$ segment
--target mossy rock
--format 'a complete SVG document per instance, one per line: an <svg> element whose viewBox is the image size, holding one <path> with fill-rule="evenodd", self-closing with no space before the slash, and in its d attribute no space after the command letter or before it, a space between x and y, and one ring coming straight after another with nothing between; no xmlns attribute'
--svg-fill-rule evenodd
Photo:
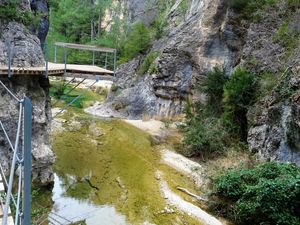
<svg viewBox="0 0 300 225"><path fill-rule="evenodd" d="M117 101L112 104L114 109L118 111L124 108L123 104L121 103L123 102Z"/></svg>

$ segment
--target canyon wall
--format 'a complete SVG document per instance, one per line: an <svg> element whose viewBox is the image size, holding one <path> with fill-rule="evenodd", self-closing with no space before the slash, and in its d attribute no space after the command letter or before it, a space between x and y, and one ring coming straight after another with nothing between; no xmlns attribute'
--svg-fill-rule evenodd
<svg viewBox="0 0 300 225"><path fill-rule="evenodd" d="M0 77L1 81L15 94L21 98L25 95L31 99L33 107L32 142L32 154L33 162L32 173L34 185L47 185L52 183L53 177L52 165L55 158L50 146L49 135L51 115L50 107L49 86L49 80L43 77L12 75L12 77L4 76ZM11 51L11 62L12 66L25 67L36 66L40 66L44 65L44 59L39 38L30 32L28 28L24 26L21 22L17 22L2 20L0 23L0 65L7 65L9 44ZM5 128L9 133L10 138L14 141L16 134L18 111L18 103L5 91L3 87L0 87L1 98L0 99L0 118L3 123ZM8 169L10 160L12 153L5 138L2 131L0 131L0 160L4 168ZM30 5L28 1L21 1L18 7L19 12L31 11ZM0 4L4 4L4 1L0 1Z"/></svg>

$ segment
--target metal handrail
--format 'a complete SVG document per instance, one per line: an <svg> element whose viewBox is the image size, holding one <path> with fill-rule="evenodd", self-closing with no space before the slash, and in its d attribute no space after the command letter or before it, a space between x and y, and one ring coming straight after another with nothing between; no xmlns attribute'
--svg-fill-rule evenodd
<svg viewBox="0 0 300 225"><path fill-rule="evenodd" d="M15 209L15 216L14 221L16 225L30 225L30 211L31 205L30 201L31 189L31 122L32 113L31 104L30 99L25 96L24 98L20 99L10 91L8 87L0 80L0 85L10 94L12 98L18 102L19 111L18 112L18 118L16 134L14 146L1 120L0 121L0 127L4 134L4 136L8 143L13 153L10 168L9 180L6 179L2 165L0 165L0 171L3 177L4 184L6 188L6 194L3 215L2 225L7 225L9 213L10 205L11 201ZM16 201L12 193L14 180L15 170L16 166L18 166L19 175L18 180L17 200ZM20 149L20 141L23 140L23 145ZM22 152L21 156L18 155Z"/></svg>

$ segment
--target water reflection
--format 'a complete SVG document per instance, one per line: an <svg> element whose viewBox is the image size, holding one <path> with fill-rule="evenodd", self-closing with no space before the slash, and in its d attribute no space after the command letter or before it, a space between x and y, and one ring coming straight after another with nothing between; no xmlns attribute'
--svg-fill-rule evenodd
<svg viewBox="0 0 300 225"><path fill-rule="evenodd" d="M88 200L79 200L68 196L66 188L61 178L56 174L55 175L53 193L52 199L54 203L53 208L49 216L49 220L57 223L64 224L68 224L80 221L84 221L88 225L129 225L126 221L126 217L117 212L113 206L107 205L96 205Z"/></svg>

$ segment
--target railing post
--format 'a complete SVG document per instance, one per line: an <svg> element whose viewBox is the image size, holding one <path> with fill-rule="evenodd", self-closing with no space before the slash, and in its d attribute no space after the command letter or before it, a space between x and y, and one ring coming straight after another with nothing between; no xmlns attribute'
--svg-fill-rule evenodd
<svg viewBox="0 0 300 225"><path fill-rule="evenodd" d="M24 225L30 225L31 217L30 219L31 203L31 151L32 129L32 107L31 102L29 98L25 97L24 102L24 198L23 206L24 208Z"/></svg>
<svg viewBox="0 0 300 225"><path fill-rule="evenodd" d="M115 48L114 53L114 76L116 76L116 62L117 58L116 60L117 56L117 51Z"/></svg>
<svg viewBox="0 0 300 225"><path fill-rule="evenodd" d="M106 53L105 58L105 69L107 69L108 55L107 51Z"/></svg>
<svg viewBox="0 0 300 225"><path fill-rule="evenodd" d="M55 44L54 49L54 63L58 62L57 61L57 47Z"/></svg>
<svg viewBox="0 0 300 225"><path fill-rule="evenodd" d="M7 42L7 48L8 60L7 62L8 66L8 77L11 78L11 43L9 42Z"/></svg>
<svg viewBox="0 0 300 225"><path fill-rule="evenodd" d="M65 46L64 49L64 60L65 66L64 71L64 75L66 75L67 67L67 58L68 52Z"/></svg>
<svg viewBox="0 0 300 225"><path fill-rule="evenodd" d="M45 55L45 59L46 63L45 61L46 65L45 77L48 78L48 62L49 64L48 60L49 62L48 46L47 44L44 44L45 52L46 50Z"/></svg>
<svg viewBox="0 0 300 225"><path fill-rule="evenodd" d="M95 52L93 50L93 67L95 64Z"/></svg>

